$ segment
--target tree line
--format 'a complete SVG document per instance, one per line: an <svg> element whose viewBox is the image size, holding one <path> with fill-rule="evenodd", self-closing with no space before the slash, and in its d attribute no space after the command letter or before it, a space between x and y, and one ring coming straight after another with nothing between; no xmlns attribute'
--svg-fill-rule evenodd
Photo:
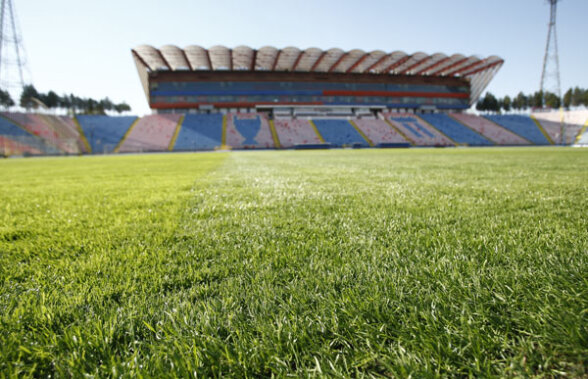
<svg viewBox="0 0 588 379"><path fill-rule="evenodd" d="M112 111L120 113L132 110L126 102L118 103L114 103L107 97L101 100L97 100L90 98L83 98L70 94L59 95L53 91L42 93L38 92L33 85L24 85L19 101L20 106L28 110L40 107L45 107L51 109L57 108L66 109L71 113L92 114L104 114L108 111ZM15 105L14 101L11 97L8 91L0 89L0 105L4 107L10 107Z"/></svg>
<svg viewBox="0 0 588 379"><path fill-rule="evenodd" d="M531 94L526 95L522 92L512 98L507 95L502 98L498 98L488 91L484 97L479 99L476 105L476 110L483 111L498 112L503 111L508 112L512 110L524 110L530 108L543 108L543 91L538 91ZM563 96L563 107L568 109L572 106L588 106L588 89L584 89L577 87L568 89ZM550 92L545 92L545 107L556 109L562 107L562 102L558 96Z"/></svg>

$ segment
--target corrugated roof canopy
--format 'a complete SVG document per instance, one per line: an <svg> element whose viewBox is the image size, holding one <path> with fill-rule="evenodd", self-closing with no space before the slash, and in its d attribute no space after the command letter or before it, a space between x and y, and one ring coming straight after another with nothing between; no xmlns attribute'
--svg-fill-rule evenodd
<svg viewBox="0 0 588 379"><path fill-rule="evenodd" d="M400 51L388 53L379 50L368 52L358 49L346 51L336 48L325 50L310 48L304 50L294 47L278 49L269 45L256 50L246 46L239 46L232 49L222 46L214 46L208 49L192 45L182 49L172 45L165 45L159 49L146 45L141 45L132 50L133 55L146 71L179 71L220 70L241 71L330 72L343 73L393 75L412 75L442 77L463 77L469 80L471 84L470 104L475 102L504 62L499 56L492 56L485 58L455 54L450 56L440 53L430 55L420 52L410 54Z"/></svg>

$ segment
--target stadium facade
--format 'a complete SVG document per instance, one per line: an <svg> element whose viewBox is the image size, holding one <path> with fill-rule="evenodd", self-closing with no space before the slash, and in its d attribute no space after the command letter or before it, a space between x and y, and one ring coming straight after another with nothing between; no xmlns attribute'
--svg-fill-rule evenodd
<svg viewBox="0 0 588 379"><path fill-rule="evenodd" d="M150 108L159 113L174 112L208 112L258 108L267 109L332 108L332 114L343 108L359 109L364 108L422 111L448 110L457 111L466 109L475 103L504 62L499 56L483 58L474 56L416 53L352 50L308 48L304 50L294 47L280 49L268 46L257 50L243 45L232 49L220 45L208 49L198 46L189 46L183 49L169 44L158 49L147 45L135 47L132 52Z"/></svg>

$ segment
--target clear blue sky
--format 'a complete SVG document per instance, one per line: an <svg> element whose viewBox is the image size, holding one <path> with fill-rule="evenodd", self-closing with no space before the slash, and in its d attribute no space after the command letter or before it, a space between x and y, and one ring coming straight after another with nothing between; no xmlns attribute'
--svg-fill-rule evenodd
<svg viewBox="0 0 588 379"><path fill-rule="evenodd" d="M208 47L219 44L231 47L246 45L257 48L263 45L352 49L417 52L454 54L499 55L507 61L487 89L497 95L514 95L520 90L531 92L538 89L547 30L549 7L544 0L392 0L370 1L324 0L272 1L106 0L98 1L76 0L13 0L17 10L33 82L39 91L54 90L59 93L72 93L85 97L103 98L107 96L117 102L128 101L136 115L149 112L129 49L141 44L148 44L159 47L165 44L174 44L182 47L192 44ZM572 86L588 87L588 0L563 0L558 6L558 33L562 87L563 91Z"/></svg>

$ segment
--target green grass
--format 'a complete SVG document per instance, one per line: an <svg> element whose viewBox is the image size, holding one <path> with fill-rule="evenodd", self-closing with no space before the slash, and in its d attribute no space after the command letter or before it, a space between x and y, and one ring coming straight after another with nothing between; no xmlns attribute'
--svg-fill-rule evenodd
<svg viewBox="0 0 588 379"><path fill-rule="evenodd" d="M0 376L211 376L299 376L488 377L586 375L588 349L588 150L561 148L504 149L443 149L252 152L0 160Z"/></svg>

